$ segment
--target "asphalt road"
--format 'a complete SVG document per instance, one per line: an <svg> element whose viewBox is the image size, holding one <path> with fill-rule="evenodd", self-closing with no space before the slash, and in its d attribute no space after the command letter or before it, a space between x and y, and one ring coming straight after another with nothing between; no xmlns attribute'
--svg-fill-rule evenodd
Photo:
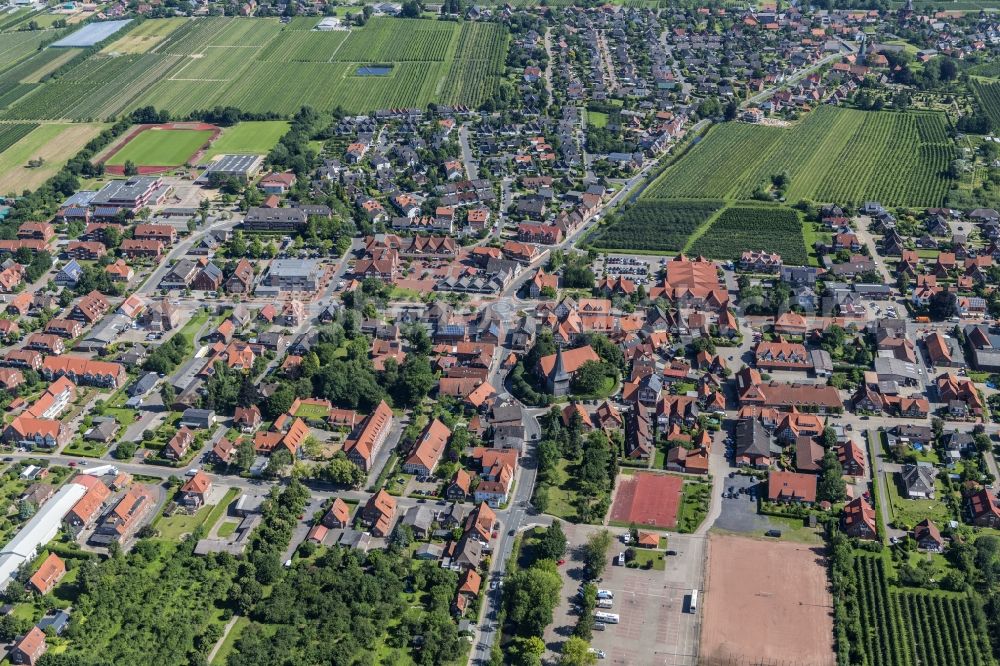
<svg viewBox="0 0 1000 666"><path fill-rule="evenodd" d="M527 445L525 454L521 460L521 469L513 497L506 511L497 511L500 524L500 535L494 544L489 583L503 579L508 561L512 552L516 533L531 526L551 524L551 517L537 514L530 506L530 499L533 492L537 471L534 450L535 435L540 436L540 427L536 417L545 410L537 409L526 409L524 422ZM469 659L469 664L487 664L497 633L496 619L502 597L502 589L487 589L480 622L473 637L474 646Z"/></svg>

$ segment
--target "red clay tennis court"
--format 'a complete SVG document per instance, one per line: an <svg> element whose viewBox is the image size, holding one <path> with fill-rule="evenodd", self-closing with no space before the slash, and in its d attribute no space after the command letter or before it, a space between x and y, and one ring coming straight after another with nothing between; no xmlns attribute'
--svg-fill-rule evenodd
<svg viewBox="0 0 1000 666"><path fill-rule="evenodd" d="M683 479L676 476L640 472L630 476L625 476L619 485L611 511L610 521L620 523L642 525L663 528L672 528L676 526L678 508L681 500Z"/></svg>

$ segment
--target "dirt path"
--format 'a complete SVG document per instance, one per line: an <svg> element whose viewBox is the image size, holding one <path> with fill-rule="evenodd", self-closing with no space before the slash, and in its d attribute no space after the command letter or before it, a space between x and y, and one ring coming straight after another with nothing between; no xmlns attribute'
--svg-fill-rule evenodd
<svg viewBox="0 0 1000 666"><path fill-rule="evenodd" d="M207 657L207 663L211 664L214 660L219 650L220 650L228 635L240 618L240 615L234 615L224 627L222 634L212 649Z"/></svg>

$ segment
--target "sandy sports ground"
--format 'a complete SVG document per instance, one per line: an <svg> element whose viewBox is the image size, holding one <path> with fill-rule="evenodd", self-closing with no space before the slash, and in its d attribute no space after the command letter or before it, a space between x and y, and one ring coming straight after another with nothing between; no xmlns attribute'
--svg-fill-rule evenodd
<svg viewBox="0 0 1000 666"><path fill-rule="evenodd" d="M708 666L826 666L834 664L832 600L828 587L826 567L821 548L785 541L753 539L736 536L712 534L709 539L708 569L702 603L704 615L700 646L701 664Z"/></svg>

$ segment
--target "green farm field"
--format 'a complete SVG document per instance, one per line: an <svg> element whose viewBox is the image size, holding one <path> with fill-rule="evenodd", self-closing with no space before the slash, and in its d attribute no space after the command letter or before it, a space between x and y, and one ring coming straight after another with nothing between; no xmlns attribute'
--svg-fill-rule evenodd
<svg viewBox="0 0 1000 666"><path fill-rule="evenodd" d="M40 125L20 125L0 124L0 146L5 146L0 155L0 193L20 193L27 189L35 189L58 171L77 152L107 126L97 123L76 123L70 124L48 123ZM20 134L26 127L32 128L13 143L7 144L5 140L13 136L10 132ZM40 166L28 167L29 160L42 160Z"/></svg>
<svg viewBox="0 0 1000 666"><path fill-rule="evenodd" d="M684 249L692 235L701 227L706 224L723 205L722 201L649 200L642 199L619 215L615 215L604 222L589 240L590 244L599 249L616 250L634 250L652 252L677 252Z"/></svg>
<svg viewBox="0 0 1000 666"><path fill-rule="evenodd" d="M132 139L120 150L106 160L107 164L120 166L130 161L138 166L177 166L182 165L209 140L213 133L211 130L167 129L152 128L141 132Z"/></svg>
<svg viewBox="0 0 1000 666"><path fill-rule="evenodd" d="M754 190L768 183L771 177L786 171L791 178L786 197L791 202L806 199L823 202L855 203L878 199L883 205L925 207L942 205L950 184L945 172L955 152L947 138L944 115L931 113L870 112L821 106L792 128L774 127L731 122L714 127L698 145L665 172L643 193L645 198L677 198L749 199Z"/></svg>
<svg viewBox="0 0 1000 666"><path fill-rule="evenodd" d="M700 235L688 241L687 249L691 254L704 256L715 259L738 260L743 250L761 250L779 253L787 265L805 265L808 261L801 219L795 210L781 206L766 206L747 204L739 204L726 209Z"/></svg>
<svg viewBox="0 0 1000 666"><path fill-rule="evenodd" d="M29 44L6 43L0 34L0 110L0 120L90 120L111 118L148 104L179 117L214 106L234 106L246 112L291 115L303 105L359 113L393 107L423 107L432 102L477 107L494 93L503 75L509 37L505 27L495 23L457 23L433 20L373 18L364 27L348 31L311 32L312 19L281 24L277 19L207 17L187 20L149 19L104 49L41 83L25 84L23 76L11 81L3 76L6 47L27 57ZM358 68L377 63L391 66L386 76L359 76Z"/></svg>
<svg viewBox="0 0 1000 666"><path fill-rule="evenodd" d="M200 162L204 163L219 155L226 154L266 154L276 145L278 141L288 130L289 123L285 121L251 121L240 123L231 127L224 128L222 133L210 146Z"/></svg>
<svg viewBox="0 0 1000 666"><path fill-rule="evenodd" d="M970 86L983 112L988 116L994 127L1000 127L1000 82L993 81L987 82L982 81L972 78L970 82Z"/></svg>
<svg viewBox="0 0 1000 666"><path fill-rule="evenodd" d="M128 54L139 54L148 52L162 42L174 31L181 27L189 19L183 18L168 18L170 19L150 20L144 22L104 48L100 53L107 54L117 53Z"/></svg>

